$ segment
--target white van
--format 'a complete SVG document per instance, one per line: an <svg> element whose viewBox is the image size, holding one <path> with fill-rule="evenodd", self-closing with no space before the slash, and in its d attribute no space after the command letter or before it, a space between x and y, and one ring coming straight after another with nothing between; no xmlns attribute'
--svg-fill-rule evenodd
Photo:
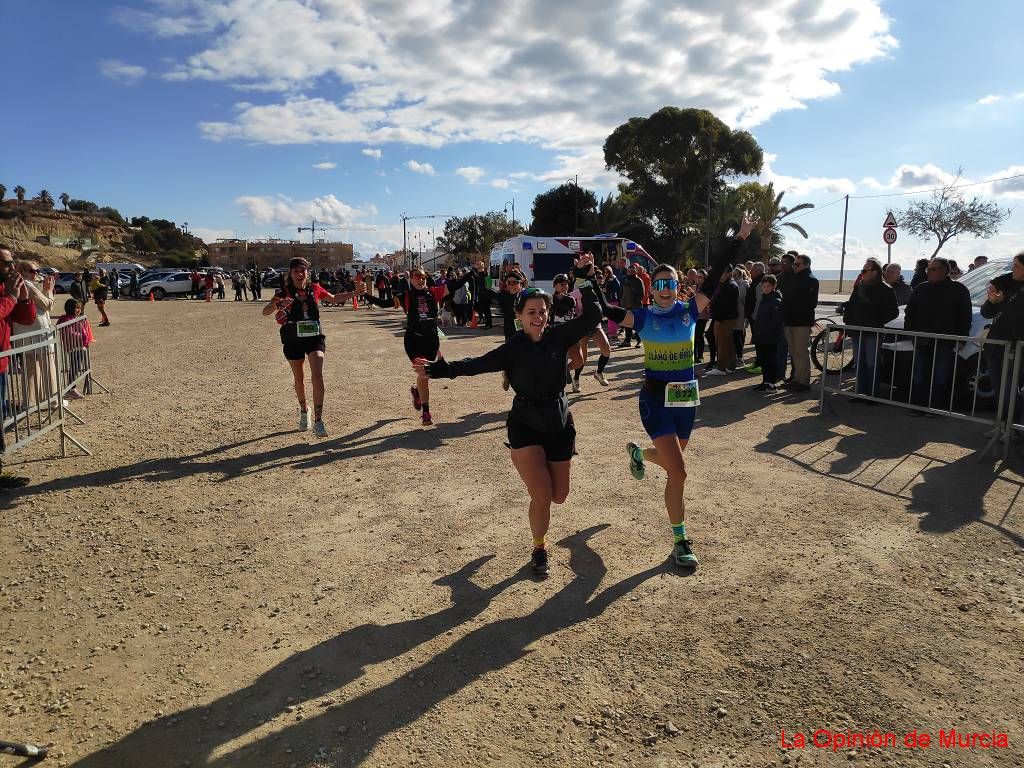
<svg viewBox="0 0 1024 768"><path fill-rule="evenodd" d="M597 265L611 264L615 266L620 258L626 258L629 263L640 263L650 272L657 263L643 247L631 240L610 234L585 237L538 237L523 235L511 238L493 247L490 258L490 271L492 278L498 279L504 270L504 265L518 264L532 286L551 292L554 276L560 273L570 274L576 256L584 252L593 253Z"/></svg>

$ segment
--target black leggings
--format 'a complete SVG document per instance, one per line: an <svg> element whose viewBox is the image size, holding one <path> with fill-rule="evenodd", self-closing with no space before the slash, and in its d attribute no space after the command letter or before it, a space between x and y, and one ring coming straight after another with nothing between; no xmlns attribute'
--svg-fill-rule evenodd
<svg viewBox="0 0 1024 768"><path fill-rule="evenodd" d="M708 322L706 319L698 319L696 323L694 336L695 348L694 352L696 361L702 361L704 356L705 342L705 332Z"/></svg>

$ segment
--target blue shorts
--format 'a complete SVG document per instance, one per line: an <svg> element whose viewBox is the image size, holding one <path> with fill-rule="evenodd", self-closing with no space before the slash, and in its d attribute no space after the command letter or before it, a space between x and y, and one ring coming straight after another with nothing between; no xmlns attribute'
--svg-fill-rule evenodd
<svg viewBox="0 0 1024 768"><path fill-rule="evenodd" d="M653 439L674 433L680 440L689 440L694 424L696 413L696 408L681 407L665 407L664 402L664 393L652 392L645 388L639 392L639 410L642 423L646 432Z"/></svg>

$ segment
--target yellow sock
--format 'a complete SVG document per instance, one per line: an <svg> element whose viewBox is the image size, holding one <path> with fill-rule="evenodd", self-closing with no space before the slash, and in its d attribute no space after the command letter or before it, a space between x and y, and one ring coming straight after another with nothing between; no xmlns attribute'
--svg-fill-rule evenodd
<svg viewBox="0 0 1024 768"><path fill-rule="evenodd" d="M535 537L533 539L534 549L541 549L546 548L546 535L539 538Z"/></svg>

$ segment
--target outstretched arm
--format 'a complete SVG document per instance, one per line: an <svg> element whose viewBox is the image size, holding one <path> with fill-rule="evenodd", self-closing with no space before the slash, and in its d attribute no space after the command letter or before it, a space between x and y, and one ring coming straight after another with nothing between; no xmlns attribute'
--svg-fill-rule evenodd
<svg viewBox="0 0 1024 768"><path fill-rule="evenodd" d="M721 249L710 269L707 276L695 297L698 310L703 312L711 302L711 298L722 277L728 265L732 263L742 244L753 230L757 222L748 214L744 214L740 229L727 248Z"/></svg>
<svg viewBox="0 0 1024 768"><path fill-rule="evenodd" d="M454 378L460 376L472 376L492 372L507 370L510 356L507 342L482 356L450 362L441 357L434 361L419 359L413 363L413 367L417 374L422 374L430 378Z"/></svg>

